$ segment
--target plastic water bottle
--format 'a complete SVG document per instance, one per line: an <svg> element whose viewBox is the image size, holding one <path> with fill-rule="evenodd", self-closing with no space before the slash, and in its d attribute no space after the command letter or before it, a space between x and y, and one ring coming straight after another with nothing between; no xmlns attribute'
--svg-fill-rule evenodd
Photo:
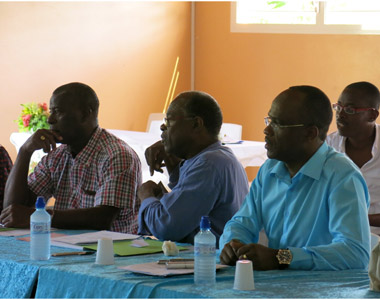
<svg viewBox="0 0 380 300"><path fill-rule="evenodd" d="M208 216L202 216L200 224L200 232L195 236L194 241L194 281L196 285L214 286L216 279L216 239L214 235L211 231L211 226L210 221Z"/></svg>
<svg viewBox="0 0 380 300"><path fill-rule="evenodd" d="M30 256L31 260L48 260L50 257L50 235L51 217L49 213L45 209L45 202L44 197L38 196L35 207L36 207L35 212L31 215L30 220L31 239L30 244Z"/></svg>

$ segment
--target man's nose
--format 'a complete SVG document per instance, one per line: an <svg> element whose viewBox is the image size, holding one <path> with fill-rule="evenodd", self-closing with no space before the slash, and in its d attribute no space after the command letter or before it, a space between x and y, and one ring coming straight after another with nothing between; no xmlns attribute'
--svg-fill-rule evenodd
<svg viewBox="0 0 380 300"><path fill-rule="evenodd" d="M167 130L167 128L165 124L163 123L162 125L161 123L160 130L163 131Z"/></svg>
<svg viewBox="0 0 380 300"><path fill-rule="evenodd" d="M336 116L341 118L342 117L346 117L347 115L347 114L344 110L344 109L339 110L341 111L336 111Z"/></svg>
<svg viewBox="0 0 380 300"><path fill-rule="evenodd" d="M270 123L264 128L263 133L267 136L272 135L273 133L273 129Z"/></svg>
<svg viewBox="0 0 380 300"><path fill-rule="evenodd" d="M52 115L54 114L50 114L47 120L48 124L54 124L56 121L55 117Z"/></svg>

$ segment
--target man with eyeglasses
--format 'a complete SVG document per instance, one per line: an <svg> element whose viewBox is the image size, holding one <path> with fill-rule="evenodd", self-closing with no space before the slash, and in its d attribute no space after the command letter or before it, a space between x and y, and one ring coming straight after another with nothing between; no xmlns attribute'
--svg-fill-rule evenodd
<svg viewBox="0 0 380 300"><path fill-rule="evenodd" d="M211 222L211 229L218 241L225 224L239 208L248 191L248 181L243 167L229 148L222 145L218 138L219 133L222 123L222 113L220 107L213 97L205 93L196 91L182 93L173 100L168 109L164 124L161 125L162 135L162 140L149 147L145 154L151 173L155 171L162 172L162 167L166 167L170 176L169 188L173 189L169 193L162 189L160 185L152 181L145 182L138 190L138 198L142 201L139 213L139 234L152 234L162 240L167 240L190 243L194 243L194 236L199 230L199 224L202 216L209 215Z"/></svg>
<svg viewBox="0 0 380 300"><path fill-rule="evenodd" d="M380 97L380 93L377 87L368 82L357 82L349 85L344 89L339 98L338 102L332 106L336 112L336 122L338 131L331 134L326 139L327 143L338 151L346 154L360 169L366 181L369 190L370 196L369 220L371 227L371 232L380 236L380 125L376 124L376 120L379 114Z"/></svg>
<svg viewBox="0 0 380 300"><path fill-rule="evenodd" d="M330 101L322 91L312 86L295 86L284 91L275 98L265 122L266 126L264 130L268 160L263 164L251 186L250 191L240 209L226 225L220 240L221 255L220 259L223 264L234 265L238 259L248 259L252 261L255 270L285 269L322 270L366 269L369 261L370 243L370 234L367 213L369 197L365 181L358 169L344 154L337 152L325 143L326 134L332 119L332 111ZM258 244L259 233L263 228L268 238L268 247Z"/></svg>

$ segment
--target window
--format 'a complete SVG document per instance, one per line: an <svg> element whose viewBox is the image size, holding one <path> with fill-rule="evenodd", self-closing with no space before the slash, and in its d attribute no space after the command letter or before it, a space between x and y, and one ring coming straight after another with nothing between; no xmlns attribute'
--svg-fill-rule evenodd
<svg viewBox="0 0 380 300"><path fill-rule="evenodd" d="M238 0L231 5L231 32L281 33L330 34L380 34L380 0L336 0L318 1L294 0L282 1L260 0Z"/></svg>

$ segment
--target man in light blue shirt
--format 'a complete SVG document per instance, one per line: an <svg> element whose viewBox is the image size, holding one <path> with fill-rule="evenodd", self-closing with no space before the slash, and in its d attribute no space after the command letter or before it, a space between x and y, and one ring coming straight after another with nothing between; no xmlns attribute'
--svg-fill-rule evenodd
<svg viewBox="0 0 380 300"><path fill-rule="evenodd" d="M220 240L220 248L223 248L220 258L222 263L234 265L238 259L251 259L256 270L284 269L288 267L292 269L321 270L366 269L369 261L370 245L370 234L367 214L369 203L369 195L365 181L357 167L345 156L335 151L324 142L332 116L332 112L330 102L325 94L317 88L309 86L296 86L282 92L273 102L267 118L264 132L267 152L269 158L260 169L241 208L226 225ZM259 232L264 229L268 237L268 247L258 244Z"/></svg>
<svg viewBox="0 0 380 300"><path fill-rule="evenodd" d="M171 192L165 193L160 186L151 181L144 183L138 190L138 198L142 201L138 218L140 234L152 234L162 240L169 240L189 243L193 243L195 234L199 231L199 225L202 215L210 216L212 230L218 241L225 224L239 208L248 192L248 181L243 167L229 148L221 145L218 136L222 123L222 115L219 105L211 96L205 93L196 91L182 93L170 104L165 122L161 127L162 132L162 140L149 147L146 152L146 156L151 172L160 171L164 165L170 174L170 184Z"/></svg>

